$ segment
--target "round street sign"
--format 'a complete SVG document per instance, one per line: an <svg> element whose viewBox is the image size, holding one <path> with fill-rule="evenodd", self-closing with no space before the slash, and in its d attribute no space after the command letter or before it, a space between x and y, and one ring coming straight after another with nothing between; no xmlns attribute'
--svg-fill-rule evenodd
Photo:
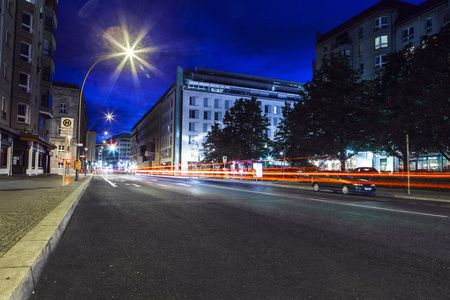
<svg viewBox="0 0 450 300"><path fill-rule="evenodd" d="M71 127L72 123L73 122L69 119L65 119L63 122L64 126L69 127Z"/></svg>

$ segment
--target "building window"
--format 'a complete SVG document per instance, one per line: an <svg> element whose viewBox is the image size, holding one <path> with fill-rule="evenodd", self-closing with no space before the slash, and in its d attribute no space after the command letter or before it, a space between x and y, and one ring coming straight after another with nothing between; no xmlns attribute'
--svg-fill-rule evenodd
<svg viewBox="0 0 450 300"><path fill-rule="evenodd" d="M347 56L348 59L352 58L351 57L351 51L350 49L347 49L343 50L340 52L342 56Z"/></svg>
<svg viewBox="0 0 450 300"><path fill-rule="evenodd" d="M53 74L51 70L51 67L48 65L43 64L42 69L42 79L46 81L52 82L53 76L52 76Z"/></svg>
<svg viewBox="0 0 450 300"><path fill-rule="evenodd" d="M388 47L388 37L387 35L383 35L375 38L375 50L379 50L377 49Z"/></svg>
<svg viewBox="0 0 450 300"><path fill-rule="evenodd" d="M22 12L22 29L30 33L32 33L33 32L32 28L33 16L25 12Z"/></svg>
<svg viewBox="0 0 450 300"><path fill-rule="evenodd" d="M9 65L5 63L3 63L3 77L7 80L9 81L10 77L10 74Z"/></svg>
<svg viewBox="0 0 450 300"><path fill-rule="evenodd" d="M189 118L194 119L198 119L199 115L199 111L197 110L189 110Z"/></svg>
<svg viewBox="0 0 450 300"><path fill-rule="evenodd" d="M210 120L211 118L211 111L204 111L204 120Z"/></svg>
<svg viewBox="0 0 450 300"><path fill-rule="evenodd" d="M220 99L214 99L214 108L220 108Z"/></svg>
<svg viewBox="0 0 450 300"><path fill-rule="evenodd" d="M358 70L361 75L364 71L364 63L360 63L359 66Z"/></svg>
<svg viewBox="0 0 450 300"><path fill-rule="evenodd" d="M6 45L10 48L11 48L11 42L12 42L11 38L12 36L8 29L5 29L5 34L4 41Z"/></svg>
<svg viewBox="0 0 450 300"><path fill-rule="evenodd" d="M220 112L215 112L214 119L215 121L219 121L222 120L222 113Z"/></svg>
<svg viewBox="0 0 450 300"><path fill-rule="evenodd" d="M51 108L52 106L52 97L49 91L44 89L42 90L41 91L41 106L47 107Z"/></svg>
<svg viewBox="0 0 450 300"><path fill-rule="evenodd" d="M24 0L27 2L32 3L30 4L35 4L35 0Z"/></svg>
<svg viewBox="0 0 450 300"><path fill-rule="evenodd" d="M204 107L209 107L209 99L208 98L204 98Z"/></svg>
<svg viewBox="0 0 450 300"><path fill-rule="evenodd" d="M360 39L363 38L364 34L364 28L362 27L361 26L358 30L358 36Z"/></svg>
<svg viewBox="0 0 450 300"><path fill-rule="evenodd" d="M67 113L67 107L65 103L60 103L60 113L65 113L63 114Z"/></svg>
<svg viewBox="0 0 450 300"><path fill-rule="evenodd" d="M386 28L387 26L387 20L388 20L387 16L381 16L383 17L379 17L375 19L375 30L383 28Z"/></svg>
<svg viewBox="0 0 450 300"><path fill-rule="evenodd" d="M7 119L7 101L5 97L2 97L1 110L1 116L3 119Z"/></svg>
<svg viewBox="0 0 450 300"><path fill-rule="evenodd" d="M43 54L47 56L53 57L53 50L52 43L48 40L44 39L44 41Z"/></svg>
<svg viewBox="0 0 450 300"><path fill-rule="evenodd" d="M19 76L19 86L21 91L23 92L30 93L31 91L31 76L28 74L24 73L20 73Z"/></svg>
<svg viewBox="0 0 450 300"><path fill-rule="evenodd" d="M225 109L229 109L230 107L231 101L229 100L225 100Z"/></svg>
<svg viewBox="0 0 450 300"><path fill-rule="evenodd" d="M58 145L58 152L64 152L65 150L65 145Z"/></svg>
<svg viewBox="0 0 450 300"><path fill-rule="evenodd" d="M53 18L50 16L46 15L45 18L45 30L50 31L48 32L53 32L54 30Z"/></svg>
<svg viewBox="0 0 450 300"><path fill-rule="evenodd" d="M412 26L407 28L406 28L402 30L402 42L405 42L410 40L414 38L414 27Z"/></svg>
<svg viewBox="0 0 450 300"><path fill-rule="evenodd" d="M379 55L381 56L376 56L375 59L375 68L380 68L384 66L386 62L386 55Z"/></svg>
<svg viewBox="0 0 450 300"><path fill-rule="evenodd" d="M25 62L31 63L32 59L31 58L31 45L27 44L28 43L21 42L21 49L20 56L22 61L27 61Z"/></svg>
<svg viewBox="0 0 450 300"><path fill-rule="evenodd" d="M203 126L203 131L204 133L208 132L210 128L210 124L204 123Z"/></svg>
<svg viewBox="0 0 450 300"><path fill-rule="evenodd" d="M361 44L360 43L358 53L360 57L363 56L364 52L364 46L365 45Z"/></svg>
<svg viewBox="0 0 450 300"><path fill-rule="evenodd" d="M30 122L30 109L28 105L22 104L19 103L18 106L17 121L23 123L29 124Z"/></svg>
<svg viewBox="0 0 450 300"><path fill-rule="evenodd" d="M274 115L279 114L279 107L277 106L272 107L274 108L274 112L272 113L276 114Z"/></svg>
<svg viewBox="0 0 450 300"><path fill-rule="evenodd" d="M324 46L323 49L323 55L326 55L328 53L328 49L327 46Z"/></svg>
<svg viewBox="0 0 450 300"><path fill-rule="evenodd" d="M265 105L264 110L265 108L264 112L266 113L270 113L271 109L271 106L269 105Z"/></svg>
<svg viewBox="0 0 450 300"><path fill-rule="evenodd" d="M432 30L432 18L427 18L425 22L425 31L428 32Z"/></svg>
<svg viewBox="0 0 450 300"><path fill-rule="evenodd" d="M196 101L195 97L190 97L189 104L193 106L195 106L196 105Z"/></svg>
<svg viewBox="0 0 450 300"><path fill-rule="evenodd" d="M190 122L189 123L189 131L196 131L195 126L196 123Z"/></svg>

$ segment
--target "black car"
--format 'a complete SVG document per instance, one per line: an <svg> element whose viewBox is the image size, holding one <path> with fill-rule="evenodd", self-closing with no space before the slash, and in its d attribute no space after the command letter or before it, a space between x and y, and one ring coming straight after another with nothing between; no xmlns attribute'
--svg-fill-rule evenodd
<svg viewBox="0 0 450 300"><path fill-rule="evenodd" d="M350 176L348 176L344 173L322 173L311 177L311 184L315 192L317 192L323 189L335 191L339 191L346 195L350 193L361 193L374 195L376 192L376 188L375 184L365 179L361 179Z"/></svg>

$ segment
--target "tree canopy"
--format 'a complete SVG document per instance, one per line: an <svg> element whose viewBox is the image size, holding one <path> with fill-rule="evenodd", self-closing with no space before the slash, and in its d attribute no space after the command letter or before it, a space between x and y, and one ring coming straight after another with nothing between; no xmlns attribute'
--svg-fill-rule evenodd
<svg viewBox="0 0 450 300"><path fill-rule="evenodd" d="M246 99L242 98L235 101L234 106L227 110L223 119L224 128L220 130L219 124L215 123L207 135L206 141L203 145L205 152L205 157L204 162L221 162L224 155L230 160L246 160L259 159L264 153L269 141L266 131L270 123L268 118L262 114L261 103L254 96L250 99Z"/></svg>

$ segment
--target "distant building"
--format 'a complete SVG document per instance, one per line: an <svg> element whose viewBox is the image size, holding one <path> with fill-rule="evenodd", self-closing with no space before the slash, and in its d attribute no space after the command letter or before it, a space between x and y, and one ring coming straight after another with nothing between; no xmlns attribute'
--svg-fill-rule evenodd
<svg viewBox="0 0 450 300"><path fill-rule="evenodd" d="M440 28L450 21L449 0L429 0L417 5L395 0L383 0L327 32L322 34L317 31L316 52L315 71L321 68L323 58L329 58L331 53L341 53L348 56L354 70L358 71L361 80L371 80L376 78L386 62L386 55L391 52L401 50L410 43L415 48L421 47L422 36L430 36L439 32Z"/></svg>
<svg viewBox="0 0 450 300"><path fill-rule="evenodd" d="M176 81L157 102L141 119L132 129L131 138L131 162L138 166L169 165L180 165L185 170L190 163L198 163L204 158L202 145L206 140L207 133L215 122L221 124L226 111L233 106L236 99L256 97L262 104L263 114L267 114L270 121L270 125L267 133L270 138L274 138L278 125L282 118L282 107L287 103L291 104L300 99L299 92L303 83L293 81L196 67L195 71L178 67Z"/></svg>
<svg viewBox="0 0 450 300"><path fill-rule="evenodd" d="M80 147L73 146L77 143L79 103L80 89L78 84L54 81L53 84L54 93L53 102L53 108L54 117L51 121L49 129L50 140L56 147L51 165L51 173L62 175L63 169L64 152L70 152L70 160L71 164L67 171L72 174L74 173L73 166L73 161L78 158L77 155L77 148L80 155L85 155L84 147L86 147L86 126L88 122L87 112L84 97L82 97L81 135L81 139L78 140L84 145ZM69 138L66 146L66 135L64 133L62 122L67 119L71 120L73 124L71 132L67 136Z"/></svg>
<svg viewBox="0 0 450 300"><path fill-rule="evenodd" d="M111 166L116 169L127 169L130 164L130 154L131 150L130 137L130 133L123 133L111 137L107 143L103 146L102 152L102 157L103 165Z"/></svg>
<svg viewBox="0 0 450 300"><path fill-rule="evenodd" d="M1 31L0 54L1 60L0 95L0 175L9 175L18 174L35 175L50 172L51 151L56 147L49 141L49 121L53 119L52 98L53 94L52 79L55 69L53 57L56 42L54 33L56 26L57 0L5 0L0 2L0 27Z"/></svg>

